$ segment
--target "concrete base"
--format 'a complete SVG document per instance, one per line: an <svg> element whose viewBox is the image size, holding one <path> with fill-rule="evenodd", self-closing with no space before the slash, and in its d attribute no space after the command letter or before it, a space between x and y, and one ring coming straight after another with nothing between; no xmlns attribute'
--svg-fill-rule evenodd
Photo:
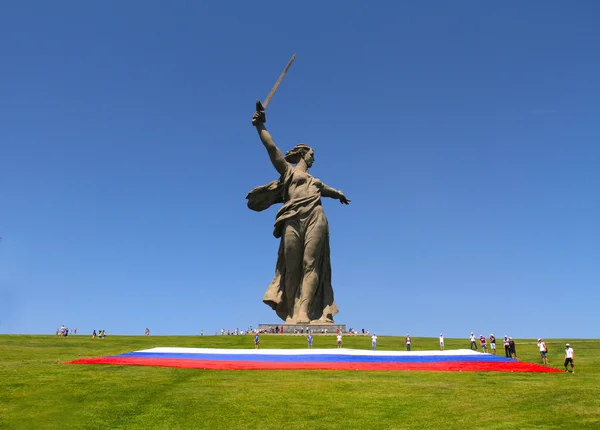
<svg viewBox="0 0 600 430"><path fill-rule="evenodd" d="M285 324L282 323L278 324L259 324L259 330L265 330L268 334L273 328L277 327L276 333L279 333L282 326L284 334L293 334L297 332L300 333L307 334L307 329L311 330L313 334L336 334L338 328L342 333L346 333L346 325L333 323L327 324ZM272 333L275 333L274 329Z"/></svg>

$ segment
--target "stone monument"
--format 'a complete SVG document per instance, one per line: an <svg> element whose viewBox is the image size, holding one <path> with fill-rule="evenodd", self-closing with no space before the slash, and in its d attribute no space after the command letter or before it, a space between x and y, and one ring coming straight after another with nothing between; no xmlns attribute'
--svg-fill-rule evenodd
<svg viewBox="0 0 600 430"><path fill-rule="evenodd" d="M265 127L266 118L264 106L257 100L257 109L252 118L253 123L274 167L280 176L277 180L251 190L246 197L248 207L255 211L262 211L275 204L284 204L277 213L273 233L280 241L275 275L263 298L263 302L270 306L285 323L287 332L292 329L290 325L304 326L308 324L315 326L325 325L329 327L345 331L345 326L333 324L333 318L338 312L332 288L328 223L320 201L323 196L339 200L341 204L348 205L350 201L343 192L329 187L325 183L309 174L309 169L314 163L314 150L305 144L297 144L284 155L275 144L271 135Z"/></svg>

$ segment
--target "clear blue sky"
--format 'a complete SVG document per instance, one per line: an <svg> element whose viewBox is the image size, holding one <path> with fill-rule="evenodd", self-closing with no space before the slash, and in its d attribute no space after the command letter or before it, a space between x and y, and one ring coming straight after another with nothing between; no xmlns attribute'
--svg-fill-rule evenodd
<svg viewBox="0 0 600 430"><path fill-rule="evenodd" d="M331 2L202 2L196 1L14 2L2 5L0 91L0 333L51 333L62 324L85 333L104 328L110 334L142 334L147 326L156 334L193 334L279 321L261 299L274 273L278 241L272 235L276 208L258 214L246 208L246 192L278 177L250 122L256 98L264 98L293 53L298 57L268 109L268 126L282 151L301 141L315 148L313 174L353 199L349 207L329 199L323 202L330 223L334 291L340 311L335 321L384 334L427 336L467 336L472 332L520 337L599 337L600 265L600 2L583 0L575 2L388 2L387 6L361 1Z"/></svg>

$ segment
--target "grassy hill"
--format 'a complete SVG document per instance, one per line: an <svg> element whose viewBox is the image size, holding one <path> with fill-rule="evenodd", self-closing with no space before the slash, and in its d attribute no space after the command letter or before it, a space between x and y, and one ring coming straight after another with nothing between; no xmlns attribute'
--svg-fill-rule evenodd
<svg viewBox="0 0 600 430"><path fill-rule="evenodd" d="M397 372L321 371L211 371L190 369L59 364L76 358L110 355L159 346L238 348L252 348L252 336L195 336L144 337L110 336L101 340L82 335L66 337L0 335L0 428L126 428L295 429L340 429L355 428L378 429L409 428L600 428L600 343L596 340L569 339L575 350L576 374L553 373L435 372L401 371ZM261 348L306 348L305 337L297 336L262 335ZM517 352L520 360L540 363L535 339L517 339ZM550 366L562 369L564 339L547 340ZM378 350L404 349L403 338L379 336ZM343 338L345 348L370 349L370 338L365 336L347 337ZM413 351L438 349L437 338L413 338ZM335 337L316 335L314 348L335 348ZM446 349L469 348L466 339L446 339Z"/></svg>

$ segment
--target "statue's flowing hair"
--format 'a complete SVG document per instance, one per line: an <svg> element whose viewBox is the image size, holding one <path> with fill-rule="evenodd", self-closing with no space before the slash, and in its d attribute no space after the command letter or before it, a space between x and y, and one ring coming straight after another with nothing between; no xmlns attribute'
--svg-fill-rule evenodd
<svg viewBox="0 0 600 430"><path fill-rule="evenodd" d="M286 152L285 157L286 161L293 164L297 164L304 156L306 154L313 148L305 144L300 143L296 145L290 150Z"/></svg>

